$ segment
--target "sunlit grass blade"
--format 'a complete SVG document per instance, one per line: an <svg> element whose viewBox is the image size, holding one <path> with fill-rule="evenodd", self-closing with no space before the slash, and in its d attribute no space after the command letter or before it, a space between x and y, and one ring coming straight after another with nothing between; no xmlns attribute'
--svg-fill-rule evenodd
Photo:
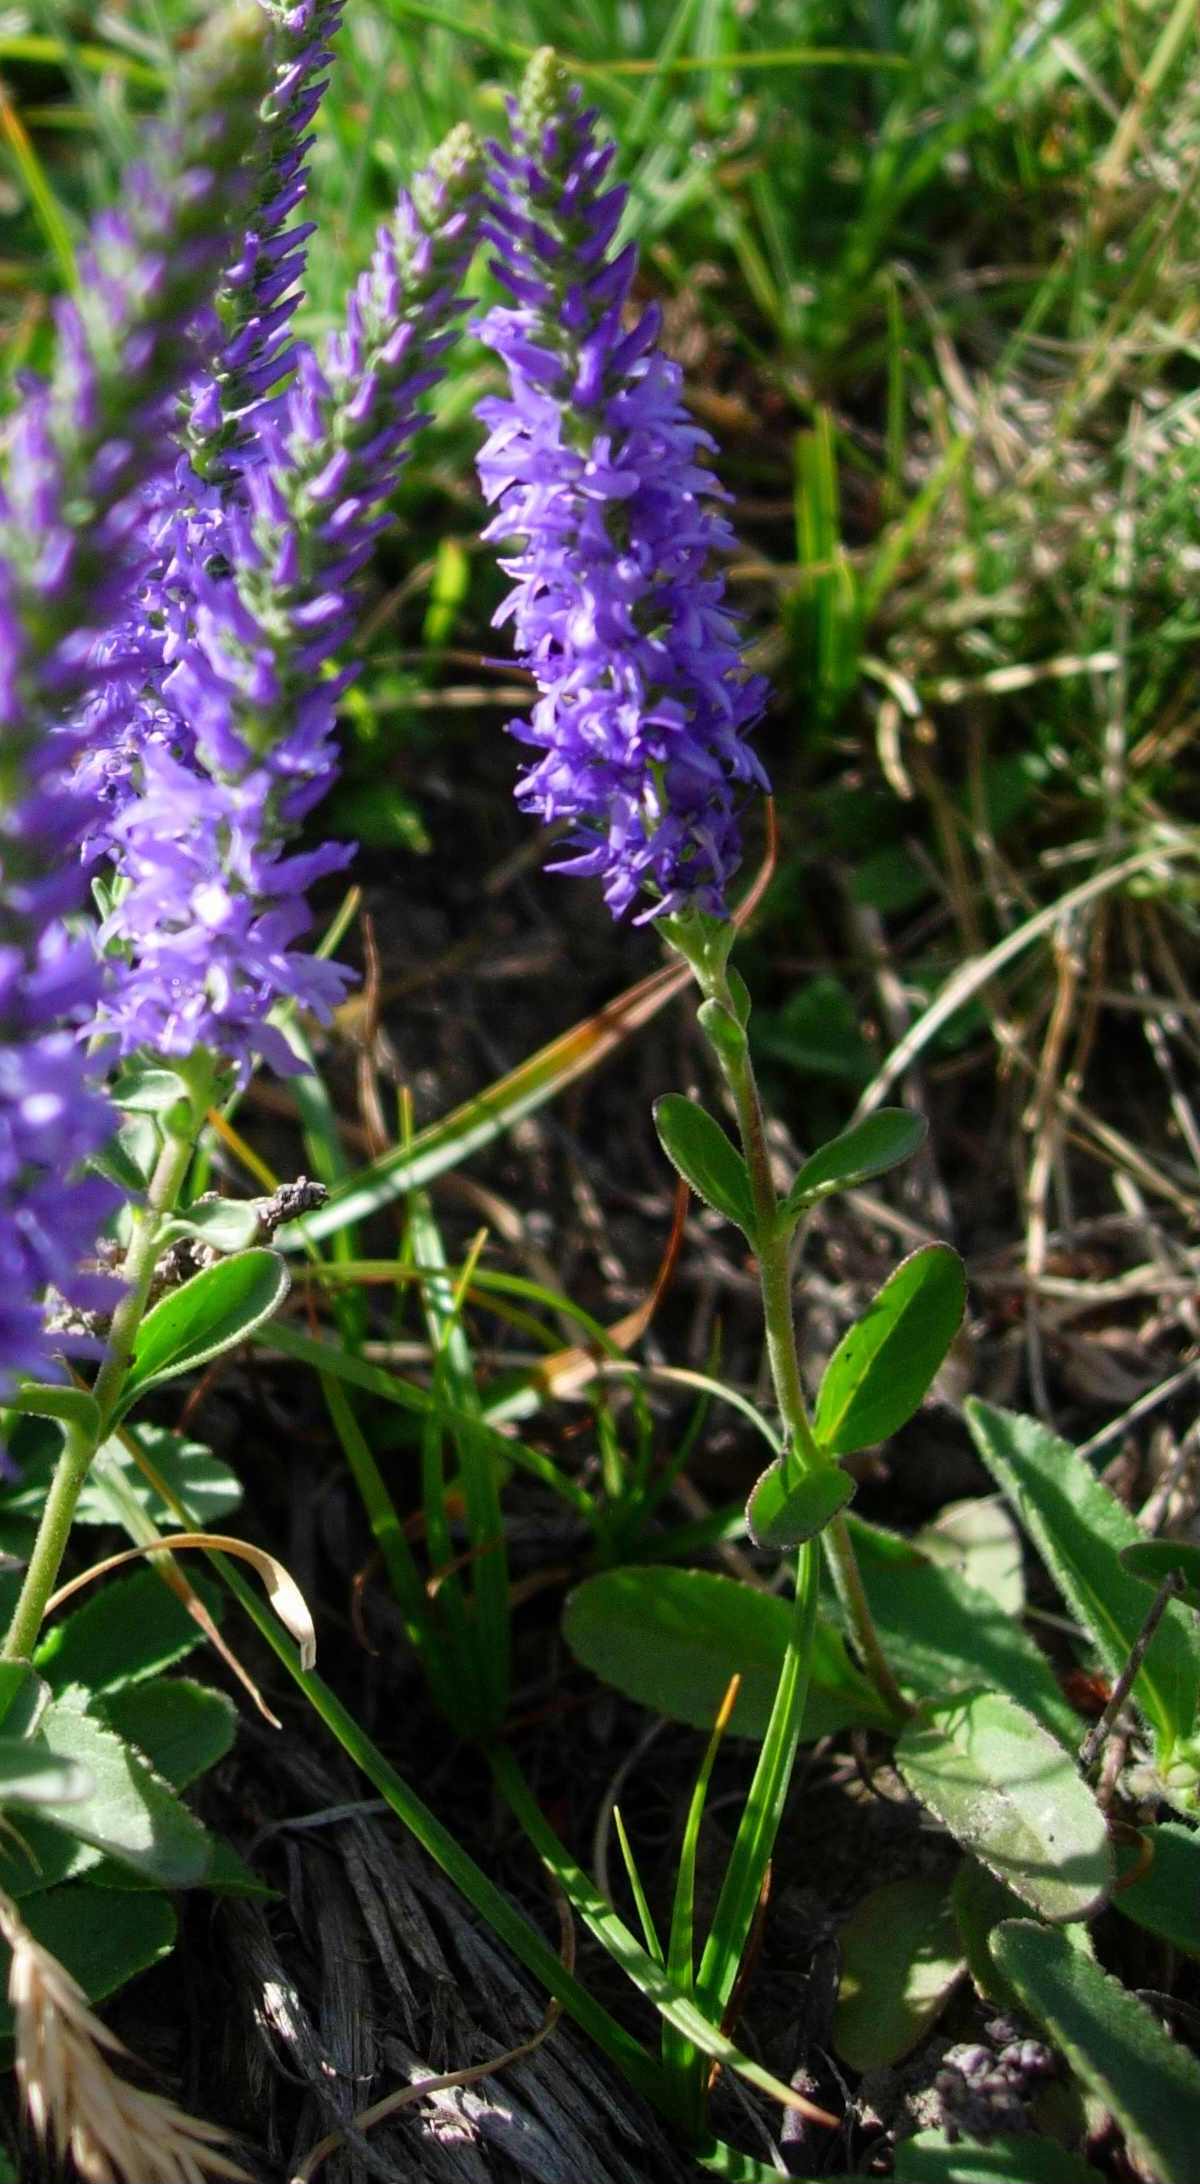
<svg viewBox="0 0 1200 2184"><path fill-rule="evenodd" d="M741 1687L741 1675L734 1673L718 1712L692 1792L680 1850L666 1957L668 1974L685 1994L694 1989L695 1887L699 1839L713 1767ZM669 2024L664 2024L662 2038L664 2070L675 2089L680 2117L691 2139L699 2138L703 2121L707 2058L701 2063L694 2047Z"/></svg>
<svg viewBox="0 0 1200 2184"><path fill-rule="evenodd" d="M645 1890L619 1806L614 1805L612 1815L614 1828L617 1835L624 1865L634 1899L647 1948L656 1962L663 1963L663 1953Z"/></svg>
<svg viewBox="0 0 1200 2184"><path fill-rule="evenodd" d="M509 1462L530 1473L571 1505L590 1523L594 1521L595 1507L588 1493L540 1452L529 1445L496 1430L488 1419L458 1412L448 1402L329 1341L322 1341L306 1335L286 1322L277 1321L254 1338L281 1355L335 1377L399 1407L426 1421L431 1417L443 1426L472 1428L488 1437L496 1462Z"/></svg>
<svg viewBox="0 0 1200 2184"><path fill-rule="evenodd" d="M450 1561L441 1442L443 1423L451 1436L457 1460L457 1478L466 1511L471 1576L469 1630L475 1665L472 1711L493 1734L502 1724L508 1701L510 1637L506 1543L495 1452L497 1436L483 1421L473 1359L462 1316L463 1289L470 1276L470 1261L455 1282L446 1257L440 1231L427 1196L417 1192L409 1202L409 1238L412 1251L427 1272L421 1288L434 1359L433 1403L426 1429L423 1460L426 1522L432 1547L436 1535L438 1560ZM439 1593L439 1603L466 1597L466 1589L456 1571Z"/></svg>
<svg viewBox="0 0 1200 2184"><path fill-rule="evenodd" d="M802 1724L818 1600L818 1548L810 1542L798 1550L794 1608L789 1642L768 1725L701 1960L695 1991L702 2007L720 2022L730 2000L753 1925L787 1796Z"/></svg>
<svg viewBox="0 0 1200 2184"><path fill-rule="evenodd" d="M496 1782L525 1831L577 1911L615 1961L666 2021L712 2060L724 2064L777 2101L831 2128L837 2120L800 2096L765 2069L745 2056L672 1981L600 1894L588 1875L575 1863L550 1826L509 1748L500 1746L490 1754Z"/></svg>

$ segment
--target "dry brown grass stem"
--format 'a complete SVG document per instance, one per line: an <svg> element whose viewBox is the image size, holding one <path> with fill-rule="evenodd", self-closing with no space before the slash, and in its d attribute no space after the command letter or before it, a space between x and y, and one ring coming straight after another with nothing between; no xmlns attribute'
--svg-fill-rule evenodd
<svg viewBox="0 0 1200 2184"><path fill-rule="evenodd" d="M31 2123L39 2140L58 2158L70 2157L85 2184L203 2184L214 2177L251 2183L246 2171L220 2150L230 2136L219 2128L185 2113L165 2097L140 2090L119 2074L111 2059L129 2052L92 2013L79 1986L59 1961L32 1936L10 1900L0 1895L0 1929L13 1954L8 1988L16 2022L16 2071Z"/></svg>

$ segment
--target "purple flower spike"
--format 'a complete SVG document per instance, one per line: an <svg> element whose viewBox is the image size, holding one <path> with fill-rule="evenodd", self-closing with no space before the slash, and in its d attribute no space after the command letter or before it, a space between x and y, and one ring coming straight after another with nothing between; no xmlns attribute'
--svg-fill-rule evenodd
<svg viewBox="0 0 1200 2184"><path fill-rule="evenodd" d="M347 973L293 946L309 927L305 893L315 878L345 863L353 851L335 843L303 856L290 853L289 839L334 778L336 706L350 676L332 665L355 626L355 579L367 561L412 438L425 420L421 397L438 380L464 304L458 291L473 249L479 162L469 131L456 130L378 234L374 258L350 297L346 326L318 358L305 350L294 383L277 406L257 417L253 456L215 524L189 510L174 526L163 594L187 605L165 637L166 676L133 722L117 704L118 737L103 752L113 786L106 832L120 885L103 937L125 955L99 1019L125 1052L144 1047L169 1057L208 1047L245 1075L257 1055L285 1073L298 1067L286 1039L267 1019L280 1002L294 1003L326 1020L344 993Z"/></svg>
<svg viewBox="0 0 1200 2184"><path fill-rule="evenodd" d="M42 1299L51 1286L76 1303L95 1302L94 1285L77 1272L110 1208L112 1193L99 1177L80 1180L79 1169L112 1135L116 1120L93 1080L77 1029L94 1004L98 974L91 946L70 937L62 918L77 909L85 887L78 850L89 812L71 777L83 730L69 712L92 668L98 613L121 611L140 575L142 495L160 457L165 409L196 362L190 327L210 298L227 245L237 171L264 76L259 28L226 16L186 77L173 127L152 138L149 159L124 181L122 214L96 223L77 299L59 309L57 358L50 380L32 393L12 432L0 497L0 1171L0 1397L11 1393L16 1375L50 1369Z"/></svg>
<svg viewBox="0 0 1200 2184"><path fill-rule="evenodd" d="M683 408L679 367L659 353L654 309L629 328L623 316L637 264L634 250L610 251L628 193L606 183L614 148L596 136L596 120L549 49L534 56L513 114L513 149L492 146L491 201L483 229L495 246L494 270L515 301L487 313L476 329L507 365L511 394L478 405L490 435L478 459L485 497L499 508L484 537L517 543L501 564L516 584L496 620L513 622L517 651L539 685L531 720L511 723L510 732L537 752L518 782L519 801L546 821L573 821L572 856L554 869L599 876L614 916L624 915L644 889L654 897L645 919L690 907L720 916L741 855L736 806L744 784L769 785L745 738L765 706L766 684L743 669L738 629L713 558L732 544L731 527L711 504L725 495L699 457L714 445Z"/></svg>
<svg viewBox="0 0 1200 2184"><path fill-rule="evenodd" d="M274 29L275 68L271 86L260 110L261 124L245 231L236 258L226 266L217 305L220 347L210 373L190 392L187 436L196 468L211 477L237 469L252 441L256 413L295 366L298 352L289 335L313 226L298 219L308 183L307 156L314 139L308 133L326 88L330 40L339 28L346 0L258 0Z"/></svg>

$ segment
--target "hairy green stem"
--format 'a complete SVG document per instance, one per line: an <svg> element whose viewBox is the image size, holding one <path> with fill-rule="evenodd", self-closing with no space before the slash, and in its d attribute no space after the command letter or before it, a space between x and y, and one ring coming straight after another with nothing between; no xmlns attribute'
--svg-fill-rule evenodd
<svg viewBox="0 0 1200 2184"><path fill-rule="evenodd" d="M94 1455L106 1437L130 1363L149 1294L164 1220L173 1211L190 1163L194 1137L167 1134L149 1188L145 1209L135 1216L134 1232L121 1270L124 1292L112 1318L107 1352L92 1391L99 1415L96 1428L69 1426L46 1501L13 1618L0 1652L3 1659L30 1659L47 1605L56 1585L77 1504Z"/></svg>
<svg viewBox="0 0 1200 2184"><path fill-rule="evenodd" d="M826 1527L820 1537L838 1595L862 1663L879 1696L901 1724L916 1711L904 1696L891 1669L876 1630L845 1516L839 1512Z"/></svg>
<svg viewBox="0 0 1200 2184"><path fill-rule="evenodd" d="M778 1406L785 1430L785 1463L790 1455L806 1470L825 1463L810 1426L798 1361L791 1296L791 1240L788 1226L782 1221L767 1148L764 1112L746 1039L711 1040L734 1103L751 1186L757 1231L753 1240L759 1264L768 1357ZM892 1673L877 1633L845 1518L838 1515L822 1532L822 1545L864 1669L889 1711L902 1720L912 1712ZM692 958L697 980L706 995L737 1022L737 1009L724 962Z"/></svg>

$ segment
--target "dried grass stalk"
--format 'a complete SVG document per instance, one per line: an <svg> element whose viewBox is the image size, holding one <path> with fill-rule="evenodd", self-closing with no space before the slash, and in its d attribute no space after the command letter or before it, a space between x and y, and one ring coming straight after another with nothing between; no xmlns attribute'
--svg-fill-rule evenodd
<svg viewBox="0 0 1200 2184"><path fill-rule="evenodd" d="M58 2157L70 2156L85 2184L204 2184L211 2178L252 2181L220 2148L230 2136L217 2127L190 2116L164 2097L140 2090L118 2074L108 2058L129 2053L89 2009L81 1989L61 1964L29 1933L12 1902L0 1894L0 1931L13 1952L8 1991L16 2019L16 2070L34 2132Z"/></svg>

